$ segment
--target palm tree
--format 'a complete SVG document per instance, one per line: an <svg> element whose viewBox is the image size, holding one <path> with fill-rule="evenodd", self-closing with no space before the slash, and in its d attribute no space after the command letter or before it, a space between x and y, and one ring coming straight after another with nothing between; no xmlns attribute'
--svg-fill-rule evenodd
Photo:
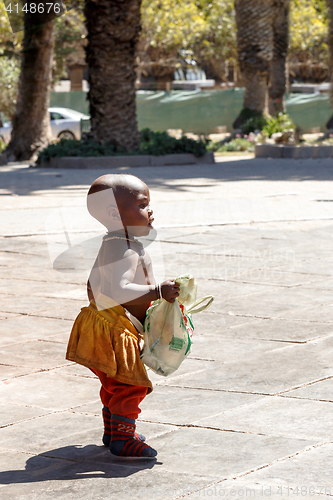
<svg viewBox="0 0 333 500"><path fill-rule="evenodd" d="M15 113L13 119L13 128L10 142L5 151L9 161L23 161L30 160L36 153L50 142L51 136L50 120L48 111L49 103L49 95L51 86L54 39L54 20L37 25L30 19L34 14L26 13L24 19L24 34L18 95Z"/></svg>
<svg viewBox="0 0 333 500"><path fill-rule="evenodd" d="M273 19L273 56L271 64L271 78L269 90L269 110L270 114L276 114L285 111L284 96L286 90L287 74L286 62L289 40L289 22L290 0L274 0L273 5L274 14Z"/></svg>
<svg viewBox="0 0 333 500"><path fill-rule="evenodd" d="M262 116L268 112L268 89L272 56L273 38L273 0L235 0L235 5L237 29L237 41L238 59L241 72L245 87L245 93L242 111L234 123L234 127L237 128L247 119L252 116Z"/></svg>
<svg viewBox="0 0 333 500"><path fill-rule="evenodd" d="M129 151L137 150L139 146L139 133L137 128L135 94L135 58L136 46L141 27L140 20L140 12L141 0L85 0L85 10L88 44L86 50L86 58L89 69L89 82L90 88L88 96L90 104L91 126L91 134L94 140L100 143L111 141L119 148L125 148Z"/></svg>

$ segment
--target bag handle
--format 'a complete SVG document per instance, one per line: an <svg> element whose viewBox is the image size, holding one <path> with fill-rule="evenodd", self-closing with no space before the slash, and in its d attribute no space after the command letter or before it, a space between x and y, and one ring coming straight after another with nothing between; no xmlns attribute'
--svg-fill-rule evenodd
<svg viewBox="0 0 333 500"><path fill-rule="evenodd" d="M198 300L186 311L192 314L201 312L208 308L212 303L214 299L215 298L211 295L208 295ZM208 302L200 307L199 308L195 308L198 306L208 300Z"/></svg>

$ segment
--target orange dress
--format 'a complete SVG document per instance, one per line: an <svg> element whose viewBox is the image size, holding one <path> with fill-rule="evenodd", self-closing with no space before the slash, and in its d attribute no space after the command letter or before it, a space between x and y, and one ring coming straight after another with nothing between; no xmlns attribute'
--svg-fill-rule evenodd
<svg viewBox="0 0 333 500"><path fill-rule="evenodd" d="M104 308L106 304L110 305L110 298L101 294L97 299L98 305L92 300L88 307L83 307L73 325L67 349L66 358L79 364L102 371L108 376L122 383L132 385L148 387L148 395L152 390L152 384L148 377L147 372L140 358L140 348L139 343L142 337L138 330L128 316L128 311L120 305Z"/></svg>

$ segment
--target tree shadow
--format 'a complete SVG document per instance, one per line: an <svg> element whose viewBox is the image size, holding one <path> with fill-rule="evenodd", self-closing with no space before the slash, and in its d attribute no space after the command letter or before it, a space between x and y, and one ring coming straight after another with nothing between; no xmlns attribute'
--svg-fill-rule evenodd
<svg viewBox="0 0 333 500"><path fill-rule="evenodd" d="M333 180L332 159L302 160L254 158L234 161L225 161L207 165L192 165L157 167L138 167L122 169L69 169L29 168L15 164L13 169L0 168L1 186L9 191L0 195L7 196L12 194L27 195L33 192L40 192L51 189L56 190L66 188L85 195L88 187L98 176L108 173L127 173L135 175L147 182L150 188L156 188L184 192L192 188L187 179L200 181L195 183L196 187L210 187L212 181L233 182L248 180L268 180L273 181L290 180L294 181L315 180Z"/></svg>
<svg viewBox="0 0 333 500"><path fill-rule="evenodd" d="M0 472L0 485L6 485L20 483L32 483L56 480L56 481L95 478L124 478L146 469L150 469L155 465L160 463L155 459L142 459L120 460L113 458L110 454L108 449L103 446L89 445L83 447L72 445L41 453L28 459L26 463L25 469L4 471Z"/></svg>

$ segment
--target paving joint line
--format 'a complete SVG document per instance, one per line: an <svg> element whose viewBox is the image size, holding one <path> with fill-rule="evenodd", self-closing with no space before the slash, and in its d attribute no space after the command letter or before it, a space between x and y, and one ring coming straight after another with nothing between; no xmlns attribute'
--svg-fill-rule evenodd
<svg viewBox="0 0 333 500"><path fill-rule="evenodd" d="M293 399L309 401L321 402L328 403L333 403L333 399L331 400L327 400L312 398L308 397L292 396L285 395L282 394L277 396L280 397L287 399Z"/></svg>
<svg viewBox="0 0 333 500"><path fill-rule="evenodd" d="M58 281L42 280L38 279L26 278L18 277L20 278L12 277L11 276L10 281L14 280L21 281L44 283L58 283L64 285L64 286L69 285L77 285L79 286L84 285L87 283L69 282ZM0 280L8 280L8 277L2 277L1 275Z"/></svg>
<svg viewBox="0 0 333 500"><path fill-rule="evenodd" d="M307 383L301 384L292 388L286 389L286 390L275 393L274 396L278 396L283 395L289 392L305 387L311 386L319 382L321 382L327 380L333 379L333 376L328 376L320 379L315 380Z"/></svg>
<svg viewBox="0 0 333 500"><path fill-rule="evenodd" d="M3 382L7 380L11 380L36 374L46 372L63 368L69 366L71 366L71 364L67 364L55 366L56 367L34 369L30 367L28 367L17 365L9 365L0 363L0 366L8 366L16 368L23 368L27 370L32 370L25 373L16 375L6 378L2 379L1 382Z"/></svg>
<svg viewBox="0 0 333 500"><path fill-rule="evenodd" d="M217 389L200 387L193 387L174 384L175 385L166 384L157 382L156 381L155 386L164 387L172 387L184 389L201 390L205 391L218 392L222 392L235 394L239 394L265 396L275 396L275 394L268 393L250 392L243 391L237 390Z"/></svg>

